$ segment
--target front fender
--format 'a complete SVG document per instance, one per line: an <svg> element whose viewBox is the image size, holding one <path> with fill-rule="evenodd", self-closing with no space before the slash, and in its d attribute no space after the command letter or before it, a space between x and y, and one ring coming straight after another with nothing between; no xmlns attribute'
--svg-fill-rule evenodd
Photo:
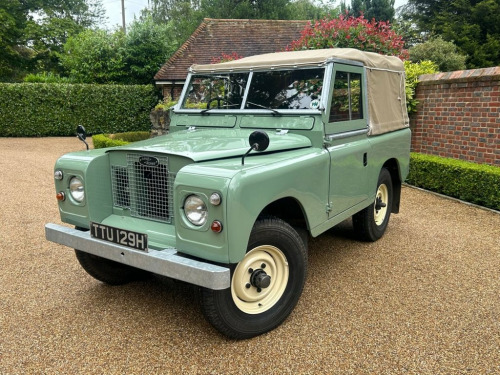
<svg viewBox="0 0 500 375"><path fill-rule="evenodd" d="M328 196L329 158L327 151L318 148L314 149L309 148L279 154L261 155L255 155L245 160L246 166L231 179L228 190L227 215L227 237L230 263L236 263L240 261L246 252L251 231L256 220L265 207L279 199L289 197L293 198L302 206L308 228L312 228L327 220L326 208Z"/></svg>

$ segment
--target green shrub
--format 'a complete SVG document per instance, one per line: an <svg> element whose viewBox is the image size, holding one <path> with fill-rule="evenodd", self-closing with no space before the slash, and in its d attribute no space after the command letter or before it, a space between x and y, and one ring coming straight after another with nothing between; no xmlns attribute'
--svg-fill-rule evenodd
<svg viewBox="0 0 500 375"><path fill-rule="evenodd" d="M150 132L142 131L138 132L129 132L114 134L100 134L92 136L93 144L95 149L102 148L120 146L128 144L132 142L148 139L150 136Z"/></svg>
<svg viewBox="0 0 500 375"><path fill-rule="evenodd" d="M24 82L33 83L73 83L71 79L67 77L62 77L57 74L54 74L50 72L41 72L43 73L39 73L35 74L31 73L25 76L23 80Z"/></svg>
<svg viewBox="0 0 500 375"><path fill-rule="evenodd" d="M77 125L83 125L89 134L112 133L131 131L147 131L151 127L149 115L157 100L155 88L151 85L116 85L32 83L10 84L0 83L0 136L6 137L59 136L73 136Z"/></svg>
<svg viewBox="0 0 500 375"><path fill-rule="evenodd" d="M439 157L437 156L411 153L410 172L406 181L409 184L486 207L500 211L500 167L479 164L453 159Z"/></svg>
<svg viewBox="0 0 500 375"><path fill-rule="evenodd" d="M413 46L409 49L410 61L415 63L430 60L437 64L439 71L443 72L447 72L466 69L466 63L467 56L461 54L457 51L457 47L453 42L445 41L440 35L427 41Z"/></svg>
<svg viewBox="0 0 500 375"><path fill-rule="evenodd" d="M434 62L427 60L416 63L413 63L409 61L404 61L405 72L406 78L405 84L406 95L407 109L409 114L416 112L418 103L418 101L414 98L415 94L416 87L418 83L418 79L420 75L438 73L438 67Z"/></svg>

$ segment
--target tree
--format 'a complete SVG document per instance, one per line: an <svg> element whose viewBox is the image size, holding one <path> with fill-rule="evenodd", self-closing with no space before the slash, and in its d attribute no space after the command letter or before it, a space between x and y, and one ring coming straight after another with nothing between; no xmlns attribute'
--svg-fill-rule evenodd
<svg viewBox="0 0 500 375"><path fill-rule="evenodd" d="M125 39L124 52L124 58L125 68L127 72L127 80L131 83L143 84L150 83L156 73L170 56L177 50L178 44L175 35L175 31L171 23L165 24L158 24L153 21L152 17L146 17L139 20L135 20L131 25Z"/></svg>
<svg viewBox="0 0 500 375"><path fill-rule="evenodd" d="M147 84L151 82L154 75L168 58L174 53L178 46L174 36L174 31L171 24L156 24L151 17L144 17L131 23L127 36L120 30L113 32L102 30L87 30L74 37L70 37L64 46L64 53L60 56L63 67L69 72L69 77L76 82L87 83L96 83Z"/></svg>
<svg viewBox="0 0 500 375"><path fill-rule="evenodd" d="M200 8L200 0L151 0L151 10L143 10L142 17L151 17L155 23L164 24L170 24L175 32L175 36L178 42L182 43L189 38L189 37L199 25L202 21L204 16Z"/></svg>
<svg viewBox="0 0 500 375"><path fill-rule="evenodd" d="M18 79L22 73L25 63L29 57L30 53L24 46L25 39L24 36L24 30L29 17L29 12L36 8L36 0L32 1L10 0L2 0L0 4L0 41L0 81L10 81Z"/></svg>
<svg viewBox="0 0 500 375"><path fill-rule="evenodd" d="M58 53L62 52L62 47L69 36L75 35L86 28L96 25L103 18L103 11L100 0L1 0L0 5L0 46L1 50L0 57L0 81L13 81L20 80L27 71L45 70L59 72Z"/></svg>
<svg viewBox="0 0 500 375"><path fill-rule="evenodd" d="M321 48L343 48L348 47L390 55L398 56L403 59L407 59L408 53L404 48L404 40L392 30L389 23L382 21L378 22L373 19L369 21L362 16L356 18L342 15L340 17L331 19L326 18L313 24L308 24L302 32L300 38L289 46L288 50L318 49Z"/></svg>
<svg viewBox="0 0 500 375"><path fill-rule="evenodd" d="M396 0L352 0L350 6L346 6L344 1L341 6L343 12L346 12L350 15L354 17L358 17L362 15L369 20L374 19L378 21L388 21L392 22L394 20L395 12L394 5Z"/></svg>
<svg viewBox="0 0 500 375"><path fill-rule="evenodd" d="M289 19L298 20L313 20L322 19L326 17L337 17L340 13L340 9L334 5L334 1L329 0L324 3L318 3L314 1L308 0L297 0L289 3L289 11L290 9Z"/></svg>
<svg viewBox="0 0 500 375"><path fill-rule="evenodd" d="M118 31L111 33L104 30L86 30L79 34L68 39L64 46L64 53L61 57L61 61L65 69L69 72L69 76L77 82L86 83L99 83L104 84L121 82L125 80L127 73L125 70L125 64L123 56L123 51L125 44L125 36L122 31Z"/></svg>
<svg viewBox="0 0 500 375"><path fill-rule="evenodd" d="M468 55L467 66L471 68L500 65L500 0L409 0L405 16L416 22L421 31L429 35L440 35L445 40L454 42L462 54Z"/></svg>
<svg viewBox="0 0 500 375"><path fill-rule="evenodd" d="M417 63L422 61L429 60L437 64L438 69L443 72L466 69L466 65L465 63L467 56L461 54L457 52L457 47L452 42L448 42L442 39L442 37L436 37L425 42L414 46L409 49L410 61Z"/></svg>
<svg viewBox="0 0 500 375"><path fill-rule="evenodd" d="M70 36L74 36L85 30L98 25L104 18L104 9L102 5L102 0L42 0L43 6L36 12L36 16L30 19L27 23L25 34L27 42L34 51L35 55L33 58L36 63L36 69L40 71L50 71L56 73L61 73L59 59L59 55L63 50L63 46Z"/></svg>
<svg viewBox="0 0 500 375"><path fill-rule="evenodd" d="M177 32L177 39L182 43L191 35L205 17L212 18L255 19L314 19L323 18L329 14L338 15L338 10L333 6L334 0L324 0L320 2L312 0L200 0L151 0L152 8L150 14L156 23L170 23Z"/></svg>
<svg viewBox="0 0 500 375"><path fill-rule="evenodd" d="M201 0L201 8L204 14L213 18L231 18L240 19L244 18L255 19L288 19L290 14L288 7L290 3L290 0Z"/></svg>

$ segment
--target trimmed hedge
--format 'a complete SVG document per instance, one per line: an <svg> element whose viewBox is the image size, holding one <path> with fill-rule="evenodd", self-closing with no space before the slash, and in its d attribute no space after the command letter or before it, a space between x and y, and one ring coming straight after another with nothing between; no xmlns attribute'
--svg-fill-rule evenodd
<svg viewBox="0 0 500 375"><path fill-rule="evenodd" d="M76 125L83 125L86 129L88 134L112 133L141 130L145 131L150 129L149 113L158 100L155 88L151 85L115 85L28 83L10 84L0 83L0 137L65 136L75 135Z"/></svg>
<svg viewBox="0 0 500 375"><path fill-rule="evenodd" d="M130 132L114 134L99 134L92 136L93 146L94 144L94 149L112 147L125 145L134 142L147 139L150 137L150 132L142 131L138 132Z"/></svg>
<svg viewBox="0 0 500 375"><path fill-rule="evenodd" d="M496 210L500 210L500 168L495 166L485 165L453 159L423 154L411 153L410 171L406 182L412 185Z"/></svg>

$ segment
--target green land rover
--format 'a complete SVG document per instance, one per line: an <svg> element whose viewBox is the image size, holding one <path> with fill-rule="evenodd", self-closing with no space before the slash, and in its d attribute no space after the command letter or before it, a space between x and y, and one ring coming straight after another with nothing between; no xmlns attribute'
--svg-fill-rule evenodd
<svg viewBox="0 0 500 375"><path fill-rule="evenodd" d="M232 338L249 338L271 330L284 321L298 302L306 279L308 265L307 238L319 235L351 216L355 231L361 240L375 241L384 234L391 214L399 211L401 187L409 168L410 132L405 100L404 67L400 59L351 49L327 49L266 54L218 64L192 66L178 104L172 110L169 134L121 147L74 152L61 157L55 165L54 178L61 220L70 226L46 224L46 239L76 249L76 257L83 268L96 279L109 284L122 284L154 273L200 286L203 312L210 323L222 333Z"/></svg>

